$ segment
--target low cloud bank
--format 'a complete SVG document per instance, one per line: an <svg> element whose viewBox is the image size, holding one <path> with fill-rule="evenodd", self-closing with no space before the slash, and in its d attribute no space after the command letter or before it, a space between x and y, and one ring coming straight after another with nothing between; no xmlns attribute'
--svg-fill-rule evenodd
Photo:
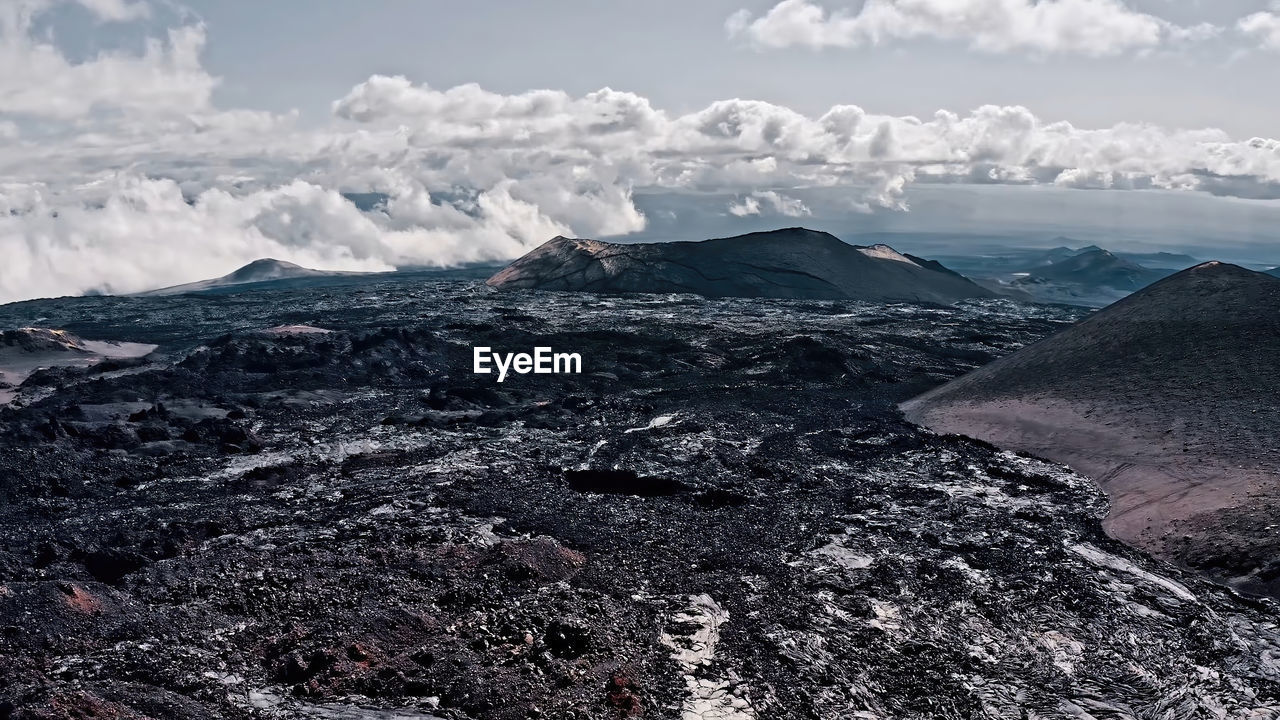
<svg viewBox="0 0 1280 720"><path fill-rule="evenodd" d="M1089 130L1042 119L1023 107L985 106L963 114L943 110L928 118L884 116L842 104L814 117L761 100L727 99L686 114L671 114L637 94L606 89L578 96L551 89L501 95L471 84L442 90L401 77L372 76L335 101L327 122L302 126L295 116L213 107L210 92L218 82L200 66L204 27L180 24L136 54L110 52L75 63L31 32L31 19L54 0L24 0L0 12L0 57L39 61L41 71L29 77L0 69L0 270L0 301L94 291L133 292L215 276L265 255L320 269L379 270L408 265L446 265L513 258L555 235L614 236L641 232L649 221L632 200L640 190L717 196L725 216L794 219L811 212L796 194L804 188L844 189L844 209L852 215L910 211L911 187L924 183L1057 186L1102 191L1149 188L1206 192L1252 198L1280 198L1280 140L1234 139L1217 130L1179 130L1139 124ZM81 2L103 22L127 22L152 6L120 0ZM364 211L343 197L343 192L378 193L387 201Z"/></svg>

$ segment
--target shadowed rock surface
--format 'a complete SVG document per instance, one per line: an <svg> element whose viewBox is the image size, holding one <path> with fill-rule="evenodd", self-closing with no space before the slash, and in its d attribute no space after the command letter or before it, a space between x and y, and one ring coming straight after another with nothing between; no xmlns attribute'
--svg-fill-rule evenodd
<svg viewBox="0 0 1280 720"><path fill-rule="evenodd" d="M963 434L1067 463L1098 480L1113 498L1108 527L1115 535L1238 588L1255 593L1280 594L1280 536L1273 530L1280 510L1280 407L1275 388L1280 387L1280 280L1231 265L1209 262L1179 273L1113 305L1073 327L904 404L907 417L940 432Z"/></svg>
<svg viewBox="0 0 1280 720"><path fill-rule="evenodd" d="M992 293L936 263L905 256L884 245L861 247L850 245L829 234L800 228L794 228L698 242L623 244L558 237L537 248L488 279L488 285L502 289L566 290L611 293L694 293L710 297L758 297L948 303L969 298L992 297Z"/></svg>
<svg viewBox="0 0 1280 720"><path fill-rule="evenodd" d="M7 404L17 395L17 389L33 375L42 371L47 375L56 373L55 368L71 367L90 368L109 359L120 362L106 365L104 369L118 369L125 361L143 357L157 348L151 344L108 342L85 340L63 330L25 327L0 331L0 406ZM30 385L38 385L41 378L37 377Z"/></svg>

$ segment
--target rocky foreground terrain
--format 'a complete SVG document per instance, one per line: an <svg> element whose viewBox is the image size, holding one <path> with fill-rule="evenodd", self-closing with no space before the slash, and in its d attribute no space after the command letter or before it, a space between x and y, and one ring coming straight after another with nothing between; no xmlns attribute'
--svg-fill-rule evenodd
<svg viewBox="0 0 1280 720"><path fill-rule="evenodd" d="M1205 263L1176 274L1111 306L1066 331L995 362L906 404L907 416L941 432L956 432L1066 463L1098 480L1113 500L1107 527L1119 537L1248 592L1280 597L1280 539L1274 528L1280 505L1280 401L1273 390L1280 381L1280 279L1223 263Z"/></svg>
<svg viewBox="0 0 1280 720"><path fill-rule="evenodd" d="M886 718L1280 718L1280 617L1273 602L1242 597L1107 538L1100 526L1108 505L1095 484L1059 466L958 437L936 435L902 420L895 404L1067 326L1077 311L985 300L954 307L491 291L478 283L390 277L357 285L210 297L84 298L0 307L0 327L60 327L86 339L157 344L152 356L34 372L0 413L0 717L13 718ZM583 375L472 375L471 347L524 352L539 344L583 354Z"/></svg>

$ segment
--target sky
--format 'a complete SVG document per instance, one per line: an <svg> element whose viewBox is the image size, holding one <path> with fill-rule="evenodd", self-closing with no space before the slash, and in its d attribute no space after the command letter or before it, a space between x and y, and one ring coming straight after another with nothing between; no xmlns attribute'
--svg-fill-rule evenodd
<svg viewBox="0 0 1280 720"><path fill-rule="evenodd" d="M0 0L0 254L0 302L87 292L132 292L215 276L267 255L321 269L372 270L508 260L559 234L623 240L692 239L790 225L818 226L850 239L873 232L929 234L932 253L959 255L974 237L1033 246L1066 235L1117 249L1168 247L1240 261L1280 264L1280 93L1272 90L1280 65L1280 3L1263 0L704 0L491 2L276 0ZM380 192L386 203L362 211L342 194ZM923 241L904 234L900 250L919 251Z"/></svg>

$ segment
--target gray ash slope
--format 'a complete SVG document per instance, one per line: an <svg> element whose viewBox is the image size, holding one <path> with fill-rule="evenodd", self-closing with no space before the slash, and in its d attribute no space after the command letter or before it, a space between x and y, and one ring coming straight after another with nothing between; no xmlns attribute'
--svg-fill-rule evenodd
<svg viewBox="0 0 1280 720"><path fill-rule="evenodd" d="M936 263L905 256L884 245L864 247L850 245L827 233L797 228L702 241L625 244L558 237L537 248L493 276L487 284L502 289L536 289L620 293L629 292L656 293L689 292L711 297L761 297L950 303L964 299L992 297L992 293Z"/></svg>
<svg viewBox="0 0 1280 720"><path fill-rule="evenodd" d="M962 433L1066 462L1100 480L1115 503L1109 526L1117 535L1247 591L1280 594L1280 544L1271 528L1280 506L1280 403L1274 391L1280 380L1280 280L1231 265L1208 262L1182 272L1125 299L1069 329L933 391L905 405L908 416L941 431Z"/></svg>
<svg viewBox="0 0 1280 720"><path fill-rule="evenodd" d="M480 284L386 277L363 286L208 297L89 298L0 307L4 326L62 326L85 338L157 343L160 351L132 364L36 373L0 419L0 706L9 717L293 718L842 718L1273 718L1280 712L1280 637L1273 603L1249 601L1107 538L1099 525L1107 505L1095 485L1065 469L961 438L937 436L903 421L894 404L1060 329L1080 315L1072 310L979 300L954 307L491 291ZM519 351L536 343L583 353L587 375L513 377L502 385L469 372L472 344ZM325 327L329 333L260 330L297 324Z"/></svg>

